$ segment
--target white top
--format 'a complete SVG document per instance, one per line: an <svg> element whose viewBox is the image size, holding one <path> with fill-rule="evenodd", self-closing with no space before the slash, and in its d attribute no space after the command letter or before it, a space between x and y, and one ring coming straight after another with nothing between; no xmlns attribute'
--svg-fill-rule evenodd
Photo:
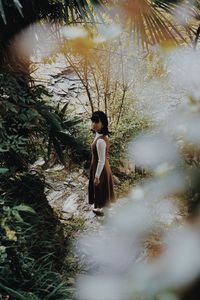
<svg viewBox="0 0 200 300"><path fill-rule="evenodd" d="M96 171L95 176L95 177L99 178L103 169L104 165L105 165L106 153L106 142L102 139L98 139L97 143L96 144L97 151L98 157L98 162ZM98 134L100 133L96 132L96 137L95 135L94 142L95 142L97 138L100 138L98 137L103 136L103 134Z"/></svg>

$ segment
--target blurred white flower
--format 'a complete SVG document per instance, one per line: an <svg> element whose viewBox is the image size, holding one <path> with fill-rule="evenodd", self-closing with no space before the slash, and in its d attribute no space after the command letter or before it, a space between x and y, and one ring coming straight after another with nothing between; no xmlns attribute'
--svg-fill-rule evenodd
<svg viewBox="0 0 200 300"><path fill-rule="evenodd" d="M15 47L18 52L22 55L29 56L37 55L40 58L42 58L50 55L57 49L58 45L58 43L54 33L53 33L51 24L47 23L34 23L27 28L25 29L17 35L14 41Z"/></svg>
<svg viewBox="0 0 200 300"><path fill-rule="evenodd" d="M160 294L159 294L156 296L156 300L178 300L180 299L179 296L174 293L170 292L172 293L168 292L164 292Z"/></svg>
<svg viewBox="0 0 200 300"><path fill-rule="evenodd" d="M170 227L167 233L163 238L162 244L164 245L163 249L160 255L152 261L138 260L138 255L141 255L140 236L133 243L123 235L119 236L118 232L112 231L112 235L107 235L107 240L104 239L104 234L90 240L86 239L88 247L93 250L89 252L88 258L96 257L95 261L99 268L93 268L93 276L79 276L77 285L80 300L88 300L121 299L125 300L132 299L146 299L157 294L169 289L179 288L184 286L200 275L200 260L199 255L200 239L199 234L192 226L186 225ZM170 209L166 205L160 212L161 216ZM146 215L140 215L140 223L146 222ZM81 253L84 249L84 242L82 245ZM157 218L154 213L152 220ZM165 299L163 294L163 296L157 299ZM137 217L138 210L134 213ZM119 250L119 245L122 248ZM136 217L132 215L132 218Z"/></svg>
<svg viewBox="0 0 200 300"><path fill-rule="evenodd" d="M199 108L194 105L193 110L195 111L193 111L187 107L187 109L181 110L176 111L167 122L165 129L166 132L171 132L171 134L174 134L177 138L181 138L185 144L188 143L192 143L196 145L200 145L200 137L199 133L200 123L200 118L198 110L198 109Z"/></svg>
<svg viewBox="0 0 200 300"><path fill-rule="evenodd" d="M163 239L163 243L165 246L165 248L161 255L155 260L153 262L145 263L141 263L138 267L136 271L134 266L133 268L132 275L132 279L135 283L134 289L136 289L141 293L146 294L146 297L150 295L155 295L160 292L166 290L171 289L178 288L182 287L191 282L200 274L200 262L199 253L200 239L199 234L186 225L180 228L170 229L168 232L168 236Z"/></svg>
<svg viewBox="0 0 200 300"><path fill-rule="evenodd" d="M148 180L143 186L143 190L145 195L145 198L150 199L152 199L152 201L156 200L156 201L160 199L161 198L166 197L173 194L179 193L184 191L185 185L185 181L181 173L175 172L170 172L170 173L163 176Z"/></svg>
<svg viewBox="0 0 200 300"><path fill-rule="evenodd" d="M190 0L188 4L186 1L183 1L183 3L179 4L176 8L171 11L171 12L174 16L178 23L180 23L182 25L186 25L193 19L194 15L193 11L192 10L192 6L194 3L194 1L192 0Z"/></svg>
<svg viewBox="0 0 200 300"><path fill-rule="evenodd" d="M179 160L179 156L177 151L176 146L172 139L165 135L159 134L148 134L142 135L136 138L129 146L129 157L133 160L136 165L155 171L159 166L164 164L170 168L176 165Z"/></svg>
<svg viewBox="0 0 200 300"><path fill-rule="evenodd" d="M131 195L134 200L139 200L143 198L144 196L144 191L142 187L135 187L133 190Z"/></svg>
<svg viewBox="0 0 200 300"><path fill-rule="evenodd" d="M83 38L87 37L88 33L87 32L83 27L79 26L64 26L62 27L61 27L60 31L61 37L65 38L66 39L70 39L68 40L72 39Z"/></svg>
<svg viewBox="0 0 200 300"><path fill-rule="evenodd" d="M170 79L171 77L171 82L174 83L175 82L177 87L183 88L184 87L188 92L193 91L197 88L199 88L200 82L200 76L199 78L200 70L200 63L199 65L200 57L200 51L194 49L190 47L191 48L181 47L183 48L178 48L174 50L171 54L166 57L166 67L169 73Z"/></svg>
<svg viewBox="0 0 200 300"><path fill-rule="evenodd" d="M98 42L97 43L101 42L105 42L113 39L117 37L122 33L122 29L120 25L116 24L108 24L110 25L103 24L99 24L101 25L97 25L97 36L98 37L94 38L94 42Z"/></svg>
<svg viewBox="0 0 200 300"><path fill-rule="evenodd" d="M144 234L149 233L156 228L160 230L162 228L161 224L168 225L174 220L178 213L178 209L171 198L155 199L144 198L135 202L133 200L120 209L112 218L109 217L104 228L99 235L95 235L88 237L82 239L78 246L79 250L82 255L87 255L87 262L92 266L90 270L92 276L81 276L78 280L79 300L89 300L120 299L127 300L131 299L138 300L153 297L159 293L161 299L166 299L162 293L166 290L183 287L188 284L200 274L200 259L199 255L200 239L199 232L191 226L184 224L174 225L168 228L167 234L162 237L162 243L163 247L162 251L152 262L145 259L141 244ZM171 294L169 299L173 299Z"/></svg>
<svg viewBox="0 0 200 300"><path fill-rule="evenodd" d="M146 78L147 71L141 68L142 75L136 83L134 87L134 93L138 100L134 102L134 106L136 110L142 110L143 114L144 114L148 117L153 120L157 123L161 123L169 117L172 111L174 111L182 101L183 96L185 92L183 87L177 89L175 81L168 80L168 77L159 78L155 78L150 79Z"/></svg>
<svg viewBox="0 0 200 300"><path fill-rule="evenodd" d="M112 275L112 276L105 275L103 276L97 275L95 276L86 276L78 278L77 283L78 295L78 299L83 300L123 300L127 299L127 291L125 288L124 279L118 276L116 276L116 277Z"/></svg>
<svg viewBox="0 0 200 300"><path fill-rule="evenodd" d="M138 248L135 240L131 239L130 240L130 236L118 234L113 233L108 230L106 232L105 229L99 237L95 236L89 236L79 239L79 248L81 249L81 253L85 255L87 259L87 264L93 266L93 269L99 272L115 273L116 272L120 274L126 272L130 265L138 254Z"/></svg>

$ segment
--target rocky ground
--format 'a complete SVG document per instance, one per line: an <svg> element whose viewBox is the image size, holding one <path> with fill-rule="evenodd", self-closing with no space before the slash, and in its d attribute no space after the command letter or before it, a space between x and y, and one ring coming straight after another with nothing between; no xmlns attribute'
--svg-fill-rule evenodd
<svg viewBox="0 0 200 300"><path fill-rule="evenodd" d="M78 77L74 71L66 62L63 56L58 56L56 62L49 64L43 64L39 61L38 63L35 57L34 62L35 66L36 64L36 69L34 73L33 72L33 77L37 83L45 85L48 90L52 95L51 99L51 103L55 105L59 103L60 109L67 103L70 110L77 113L75 115L83 115L86 111L87 105L85 105L88 100L86 92L84 87L81 81Z"/></svg>
<svg viewBox="0 0 200 300"><path fill-rule="evenodd" d="M90 231L94 232L99 230L103 223L103 221L106 217L107 214L112 214L116 208L124 204L126 199L124 197L120 197L114 205L106 211L104 217L97 217L92 211L93 206L88 204L88 177L85 171L77 166L75 166L70 170L66 171L62 165L55 165L55 166L44 171L47 185L46 190L47 199L59 216L60 220L64 223L74 217L81 217L84 221L85 227L85 231ZM114 178L115 185L120 181L115 175Z"/></svg>

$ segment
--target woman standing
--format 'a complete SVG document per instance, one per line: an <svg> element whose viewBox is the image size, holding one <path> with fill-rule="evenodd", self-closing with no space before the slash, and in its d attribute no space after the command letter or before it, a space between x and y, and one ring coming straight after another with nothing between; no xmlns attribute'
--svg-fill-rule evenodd
<svg viewBox="0 0 200 300"><path fill-rule="evenodd" d="M111 202L114 202L115 200L113 185L113 181L112 174L108 158L109 152L109 140L108 136L109 134L108 125L108 121L107 117L105 113L101 111L97 111L92 114L91 121L92 123L91 128L94 133L95 131L95 137L93 142L91 146L92 150L92 158L90 171L89 188L89 204L94 204L93 212L98 215L103 215L103 207L109 206Z"/></svg>

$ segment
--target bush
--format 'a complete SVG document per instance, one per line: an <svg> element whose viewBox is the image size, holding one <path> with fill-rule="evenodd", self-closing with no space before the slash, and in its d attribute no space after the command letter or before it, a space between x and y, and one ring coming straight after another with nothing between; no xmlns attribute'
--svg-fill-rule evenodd
<svg viewBox="0 0 200 300"><path fill-rule="evenodd" d="M110 150L110 161L113 168L115 169L120 166L119 165L119 159L124 157L125 155L126 157L127 151L128 143L139 133L147 130L151 125L151 121L137 113L132 111L133 112L130 112L122 118L116 129L113 133L110 138L111 149Z"/></svg>
<svg viewBox="0 0 200 300"><path fill-rule="evenodd" d="M65 282L60 274L63 266L63 259L65 255L64 233L61 225L48 203L44 193L44 183L36 174L17 174L14 176L7 175L1 176L0 211L0 219L1 225L0 238L1 242L0 251L0 260L1 264L0 273L0 293L2 296L9 295L13 299L70 299L70 292Z"/></svg>

